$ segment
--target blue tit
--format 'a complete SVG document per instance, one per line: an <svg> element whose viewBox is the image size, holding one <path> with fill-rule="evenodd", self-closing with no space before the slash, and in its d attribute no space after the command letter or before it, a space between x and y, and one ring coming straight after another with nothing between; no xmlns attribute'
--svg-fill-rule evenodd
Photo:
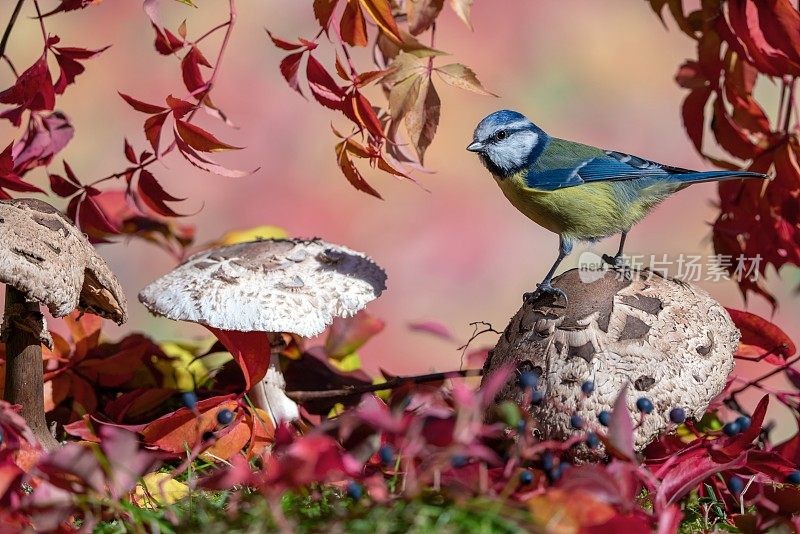
<svg viewBox="0 0 800 534"><path fill-rule="evenodd" d="M605 150L550 136L523 115L514 111L502 110L490 114L479 123L467 150L478 154L481 161L490 172L506 197L520 212L541 226L559 235L559 251L556 261L534 292L525 294L526 301L545 292L567 300L563 291L551 285L551 279L562 260L571 252L574 241L594 241L617 234L621 235L618 251L614 257L604 255L603 259L614 266L621 266L626 235L632 226L641 220L659 203L673 193L695 183L735 179L769 178L762 174L739 171L718 171L700 172L662 164L621 152Z"/></svg>

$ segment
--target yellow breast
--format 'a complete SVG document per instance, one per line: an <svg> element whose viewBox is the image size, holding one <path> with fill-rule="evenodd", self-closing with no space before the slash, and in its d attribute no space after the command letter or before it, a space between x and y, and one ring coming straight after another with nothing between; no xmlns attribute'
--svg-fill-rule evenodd
<svg viewBox="0 0 800 534"><path fill-rule="evenodd" d="M518 210L542 227L570 238L588 240L605 237L622 231L627 228L624 214L617 202L610 182L597 182L549 191L533 189L525 184L524 173L518 173L505 179L495 178L503 193Z"/></svg>

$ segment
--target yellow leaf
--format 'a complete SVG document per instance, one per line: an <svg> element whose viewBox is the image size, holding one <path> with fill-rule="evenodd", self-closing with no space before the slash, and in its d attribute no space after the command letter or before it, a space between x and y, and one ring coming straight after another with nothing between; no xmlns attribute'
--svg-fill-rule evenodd
<svg viewBox="0 0 800 534"><path fill-rule="evenodd" d="M283 239L288 237L287 232L282 228L276 226L264 225L248 229L232 231L225 234L213 244L217 246L231 245L239 243L253 241L259 239Z"/></svg>
<svg viewBox="0 0 800 534"><path fill-rule="evenodd" d="M388 0L360 0L361 4L371 17L387 35L399 43L402 41L399 30L392 15Z"/></svg>
<svg viewBox="0 0 800 534"><path fill-rule="evenodd" d="M208 378L208 370L201 359L196 359L197 355L206 351L209 347L200 348L200 346L192 346L185 343L165 341L159 344L160 348L173 359L169 360L156 359L153 363L163 376L162 387L184 391L192 391Z"/></svg>
<svg viewBox="0 0 800 534"><path fill-rule="evenodd" d="M458 17L471 29L473 29L470 18L471 7L473 0L451 0L450 4L452 8Z"/></svg>
<svg viewBox="0 0 800 534"><path fill-rule="evenodd" d="M329 358L328 362L342 372L352 372L361 369L361 361L359 356L356 352L352 352L341 359Z"/></svg>
<svg viewBox="0 0 800 534"><path fill-rule="evenodd" d="M161 473L150 473L144 476L141 483L137 485L133 493L132 499L135 504L143 508L155 508L159 506L170 505L184 498L189 495L190 491L187 485L174 479L167 473L159 472Z"/></svg>

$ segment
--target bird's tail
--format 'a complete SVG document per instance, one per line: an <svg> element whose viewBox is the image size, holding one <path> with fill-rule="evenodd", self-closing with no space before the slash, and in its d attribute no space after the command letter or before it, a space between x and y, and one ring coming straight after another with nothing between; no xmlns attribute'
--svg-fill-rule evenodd
<svg viewBox="0 0 800 534"><path fill-rule="evenodd" d="M685 185L714 181L724 181L736 179L771 179L768 175L759 173L744 171L709 171L705 172L692 172L676 174L671 174L670 179L685 183Z"/></svg>

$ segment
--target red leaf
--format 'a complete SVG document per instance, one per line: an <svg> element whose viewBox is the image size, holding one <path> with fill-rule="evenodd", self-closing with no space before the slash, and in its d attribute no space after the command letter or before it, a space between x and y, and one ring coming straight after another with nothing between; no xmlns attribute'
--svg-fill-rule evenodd
<svg viewBox="0 0 800 534"><path fill-rule="evenodd" d="M136 164L137 162L136 154L126 138L124 140L124 153L127 160L131 163Z"/></svg>
<svg viewBox="0 0 800 534"><path fill-rule="evenodd" d="M58 175L50 174L49 176L50 186L51 190L57 195L64 198L71 196L79 191L81 189Z"/></svg>
<svg viewBox="0 0 800 534"><path fill-rule="evenodd" d="M181 201L186 199L177 198L168 194L150 172L143 168L139 175L137 186L139 198L151 209L158 214L167 217L179 217L181 215L172 210L165 202L170 201Z"/></svg>
<svg viewBox="0 0 800 534"><path fill-rule="evenodd" d="M258 169L248 172L228 169L197 153L179 137L176 137L176 141L179 151L189 163L205 171L231 178L241 177L249 175L257 171Z"/></svg>
<svg viewBox="0 0 800 534"><path fill-rule="evenodd" d="M55 102L55 90L50 76L45 54L30 67L23 72L17 79L14 85L0 93L0 103L16 105L16 108L3 112L0 117L8 119L16 126L20 126L22 113L26 110L36 111L53 109Z"/></svg>
<svg viewBox="0 0 800 534"><path fill-rule="evenodd" d="M632 460L635 458L633 442L633 423L627 403L627 383L620 391L614 404L608 428L607 440L606 445L609 450L608 452L623 459Z"/></svg>
<svg viewBox="0 0 800 534"><path fill-rule="evenodd" d="M95 57L110 47L110 45L97 50L89 50L81 48L67 47L51 47L57 62L60 68L60 75L54 86L55 92L62 95L67 86L74 83L75 77L84 72L85 68L80 62Z"/></svg>
<svg viewBox="0 0 800 534"><path fill-rule="evenodd" d="M384 329L385 323L379 319L373 317L364 310L354 316L346 318L336 318L331 325L325 343L325 351L328 357L340 359L356 351L375 335Z"/></svg>
<svg viewBox="0 0 800 534"><path fill-rule="evenodd" d="M335 148L337 158L337 162L342 172L350 183L357 189L380 199L382 199L379 193L366 182L361 174L355 166L350 158L346 149L346 144L344 141L337 144Z"/></svg>
<svg viewBox="0 0 800 534"><path fill-rule="evenodd" d="M366 20L359 4L359 0L348 0L341 17L340 29L342 39L348 44L355 46L366 46L368 41L367 36Z"/></svg>
<svg viewBox="0 0 800 534"><path fill-rule="evenodd" d="M424 321L422 322L411 323L407 326L411 331L420 332L424 332L448 341L454 341L454 337L448 327L437 321Z"/></svg>
<svg viewBox="0 0 800 534"><path fill-rule="evenodd" d="M235 411L239 405L229 396L220 396L202 400L196 403L195 408L199 416L187 408L183 408L159 418L146 426L141 432L145 442L167 452L178 454L184 454L187 448L192 449L200 442L204 433L217 427L217 413L224 409Z"/></svg>
<svg viewBox="0 0 800 534"><path fill-rule="evenodd" d="M299 52L297 53L289 54L282 60L279 67L282 75L292 89L293 89L302 95L298 74L301 60L303 56L303 52Z"/></svg>
<svg viewBox="0 0 800 534"><path fill-rule="evenodd" d="M211 65L196 46L192 46L188 53L184 57L181 62L182 74L184 83L187 89L200 99L199 94L195 92L206 85L200 70L200 65L207 67L211 67Z"/></svg>
<svg viewBox="0 0 800 534"><path fill-rule="evenodd" d="M203 152L214 152L228 150L237 150L241 148L221 142L210 133L190 123L180 120L176 120L176 126L177 132L186 144L196 150Z"/></svg>
<svg viewBox="0 0 800 534"><path fill-rule="evenodd" d="M713 90L709 87L704 87L691 91L684 100L682 107L682 116L684 128L695 147L698 152L702 153L702 146L705 123L705 106Z"/></svg>
<svg viewBox="0 0 800 534"><path fill-rule="evenodd" d="M212 333L225 347L232 355L242 371L245 379L246 389L248 391L265 376L269 365L271 350L268 334L263 332L242 332L223 330L206 326Z"/></svg>
<svg viewBox="0 0 800 534"><path fill-rule="evenodd" d="M699 448L680 456L663 478L656 494L656 511L662 511L695 488L703 480L719 472L742 467L746 462L746 455L742 455L728 462L720 463L712 460L705 449Z"/></svg>
<svg viewBox="0 0 800 534"><path fill-rule="evenodd" d="M197 105L175 97L169 94L166 98L166 103L172 111L173 115L176 119L181 119L189 112L197 108Z"/></svg>
<svg viewBox="0 0 800 534"><path fill-rule="evenodd" d="M367 129L372 135L378 138L384 137L382 125L370 103L360 92L354 92L351 102L354 111L361 125Z"/></svg>
<svg viewBox="0 0 800 534"><path fill-rule="evenodd" d="M763 422L769 402L769 395L764 395L758 404L751 417L751 423L747 430L729 438L721 438L714 443L712 456L717 461L728 461L739 456L745 450L750 447L754 439L758 437L761 431Z"/></svg>
<svg viewBox="0 0 800 534"><path fill-rule="evenodd" d="M74 135L74 129L66 116L57 110L48 115L31 114L27 130L21 139L13 147L14 171L21 176L30 169L49 164L54 156L64 148Z"/></svg>
<svg viewBox="0 0 800 534"><path fill-rule="evenodd" d="M83 197L78 210L78 221L80 228L86 231L94 230L102 233L115 234L119 233L119 229L110 222L108 217L93 197L94 195L87 194Z"/></svg>
<svg viewBox="0 0 800 534"><path fill-rule="evenodd" d="M165 28L160 28L153 24L156 35L154 43L155 48L161 55L171 55L184 47L185 43L183 40L176 36L169 30Z"/></svg>
<svg viewBox="0 0 800 534"><path fill-rule="evenodd" d="M152 146L155 153L158 154L159 150L159 144L162 128L167 117L168 113L161 113L151 116L144 122L144 130L146 137Z"/></svg>
<svg viewBox="0 0 800 534"><path fill-rule="evenodd" d="M746 132L734 122L726 110L720 95L717 95L714 101L714 114L711 124L711 128L714 133L719 145L732 155L743 160L749 160L762 151L752 143Z"/></svg>
<svg viewBox="0 0 800 534"><path fill-rule="evenodd" d="M345 91L340 87L329 73L325 69L319 61L311 55L309 55L306 69L306 73L310 89L315 99L324 106L336 110L341 110L345 95Z"/></svg>
<svg viewBox="0 0 800 534"><path fill-rule="evenodd" d="M310 41L302 40L302 42L291 42L277 37L267 29L266 31L269 37L275 46L283 50L292 51L302 49L313 50L318 45Z"/></svg>
<svg viewBox="0 0 800 534"><path fill-rule="evenodd" d="M765 360L770 363L780 365L784 363L786 359L796 354L796 348L789 336L776 325L757 315L744 311L726 308L732 319L741 332L740 344L736 356L755 357L760 357L767 353Z"/></svg>
<svg viewBox="0 0 800 534"><path fill-rule="evenodd" d="M147 103L140 101L120 92L117 93L132 107L136 110L148 114L154 114L163 112L167 110L167 108Z"/></svg>

